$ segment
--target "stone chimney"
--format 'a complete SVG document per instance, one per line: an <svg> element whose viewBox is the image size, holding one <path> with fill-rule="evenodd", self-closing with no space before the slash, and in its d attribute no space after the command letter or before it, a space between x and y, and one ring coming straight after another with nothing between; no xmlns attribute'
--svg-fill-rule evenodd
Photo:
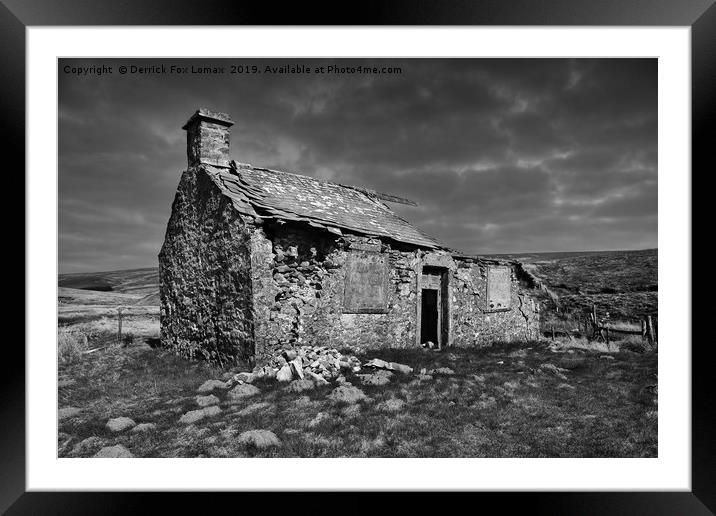
<svg viewBox="0 0 716 516"><path fill-rule="evenodd" d="M203 163L218 166L228 167L230 159L229 154L230 128L234 123L227 114L210 111L206 109L198 109L181 129L187 130L187 153L189 168Z"/></svg>

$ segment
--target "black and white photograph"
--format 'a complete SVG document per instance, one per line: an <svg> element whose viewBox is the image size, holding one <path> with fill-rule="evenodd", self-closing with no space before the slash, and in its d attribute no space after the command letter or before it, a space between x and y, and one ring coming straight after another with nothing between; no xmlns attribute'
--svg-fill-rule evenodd
<svg viewBox="0 0 716 516"><path fill-rule="evenodd" d="M658 58L61 58L57 60L58 100L57 457L62 458L337 458L658 458Z"/></svg>

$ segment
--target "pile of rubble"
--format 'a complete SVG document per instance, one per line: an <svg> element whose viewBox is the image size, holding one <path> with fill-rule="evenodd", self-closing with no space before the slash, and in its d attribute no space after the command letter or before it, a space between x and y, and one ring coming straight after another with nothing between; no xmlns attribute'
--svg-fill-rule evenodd
<svg viewBox="0 0 716 516"><path fill-rule="evenodd" d="M229 381L233 384L251 383L258 378L275 379L282 383L300 379L307 379L319 384L325 384L338 378L342 373L350 371L357 372L361 370L360 360L355 356L342 354L336 349L324 346L302 346L297 348L278 351L270 357L267 364L263 366L258 366L250 373L238 373Z"/></svg>

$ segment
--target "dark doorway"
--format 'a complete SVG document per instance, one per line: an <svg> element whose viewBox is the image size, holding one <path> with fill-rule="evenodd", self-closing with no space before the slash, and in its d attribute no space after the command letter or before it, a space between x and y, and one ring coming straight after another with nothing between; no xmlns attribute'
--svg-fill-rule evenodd
<svg viewBox="0 0 716 516"><path fill-rule="evenodd" d="M421 343L432 342L435 346L439 345L438 336L438 321L439 315L438 306L438 291L435 289L422 289L421 322Z"/></svg>

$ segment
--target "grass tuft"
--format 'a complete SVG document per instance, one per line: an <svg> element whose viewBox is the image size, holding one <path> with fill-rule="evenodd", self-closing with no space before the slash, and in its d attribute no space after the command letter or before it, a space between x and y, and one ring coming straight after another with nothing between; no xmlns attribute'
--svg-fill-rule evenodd
<svg viewBox="0 0 716 516"><path fill-rule="evenodd" d="M70 363L77 360L81 357L83 352L87 350L88 342L87 336L83 332L79 331L63 329L61 328L58 332L58 358L61 363Z"/></svg>

